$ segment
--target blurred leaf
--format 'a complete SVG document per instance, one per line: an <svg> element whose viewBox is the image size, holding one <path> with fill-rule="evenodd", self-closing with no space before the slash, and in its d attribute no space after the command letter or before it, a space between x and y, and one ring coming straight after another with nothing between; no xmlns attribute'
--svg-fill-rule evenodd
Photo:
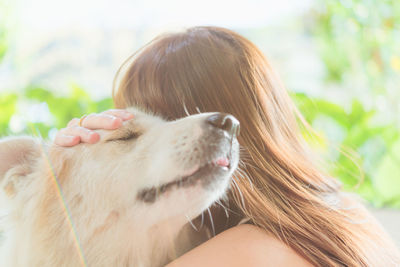
<svg viewBox="0 0 400 267"><path fill-rule="evenodd" d="M400 141L392 146L390 151L382 160L378 169L377 170L373 180L374 182L374 186L381 195L383 200L386 201L396 198L400 199Z"/></svg>
<svg viewBox="0 0 400 267"><path fill-rule="evenodd" d="M85 114L93 113L97 113L113 107L112 99L108 98L97 101L92 100L88 94L83 89L76 85L73 85L69 96L57 96L45 89L38 87L29 87L26 92L26 97L29 99L47 103L50 111L54 116L56 120L54 127L59 128L64 128L72 118L80 117Z"/></svg>
<svg viewBox="0 0 400 267"><path fill-rule="evenodd" d="M1 109L0 116L0 136L8 134L8 130L9 122L12 116L15 112L16 111L17 95L12 93L4 93L0 94L0 105Z"/></svg>

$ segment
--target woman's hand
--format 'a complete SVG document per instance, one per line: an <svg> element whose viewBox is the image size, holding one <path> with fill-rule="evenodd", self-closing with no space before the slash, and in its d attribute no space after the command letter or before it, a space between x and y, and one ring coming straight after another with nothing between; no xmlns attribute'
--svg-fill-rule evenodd
<svg viewBox="0 0 400 267"><path fill-rule="evenodd" d="M83 120L76 118L72 119L68 124L66 128L61 129L57 134L54 143L60 146L74 146L82 142L89 143L95 143L99 141L101 135L91 130L100 129L106 129L110 130L120 128L118 127L122 126L123 121L128 120L133 118L133 114L125 110L121 109L112 109L103 112L99 114L94 113L86 116ZM81 125L78 124L81 120Z"/></svg>

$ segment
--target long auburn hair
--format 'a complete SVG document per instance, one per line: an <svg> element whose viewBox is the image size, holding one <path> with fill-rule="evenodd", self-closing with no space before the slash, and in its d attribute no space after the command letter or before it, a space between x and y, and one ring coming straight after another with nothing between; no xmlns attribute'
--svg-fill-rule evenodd
<svg viewBox="0 0 400 267"><path fill-rule="evenodd" d="M340 183L319 169L300 132L300 126L309 127L293 103L263 54L253 43L233 31L217 27L193 27L182 32L160 35L128 59L119 70L114 83L113 98L117 108L137 106L172 120L200 112L223 112L233 114L241 123L239 142L243 148L239 170L235 173L233 183L228 195L228 200L230 218L250 218L252 223L284 242L316 266L388 266L400 264L397 249L381 228L362 206L340 191ZM219 217L218 208L214 207L214 225L220 232L234 225L226 222L225 215Z"/></svg>

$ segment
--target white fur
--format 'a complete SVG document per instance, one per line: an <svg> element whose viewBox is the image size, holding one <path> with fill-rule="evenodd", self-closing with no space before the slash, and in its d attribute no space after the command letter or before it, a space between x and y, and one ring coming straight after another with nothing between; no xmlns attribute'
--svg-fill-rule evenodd
<svg viewBox="0 0 400 267"><path fill-rule="evenodd" d="M193 219L224 195L238 160L238 145L235 138L231 147L224 147L207 139L213 127L205 125L205 120L210 114L200 114L169 122L155 116L133 109L136 118L124 123L123 128L113 131L99 131L102 140L96 144L82 144L71 148L67 148L44 144L40 140L27 137L17 137L0 140L0 180L1 186L0 201L1 209L7 211L7 216L0 220L3 236L0 247L0 266L92 266L162 266L194 246L196 241L189 235L188 219ZM154 203L147 203L138 199L138 193L145 188L156 187L190 174L203 164L215 160L216 155L227 153L232 150L231 169L223 175L218 174L206 187L199 182L188 187L174 188L160 195ZM106 141L121 137L129 130L141 133L137 140L123 141ZM204 152L211 147L215 147L212 154ZM57 188L58 181L62 193ZM75 233L71 227L71 222L74 227Z"/></svg>

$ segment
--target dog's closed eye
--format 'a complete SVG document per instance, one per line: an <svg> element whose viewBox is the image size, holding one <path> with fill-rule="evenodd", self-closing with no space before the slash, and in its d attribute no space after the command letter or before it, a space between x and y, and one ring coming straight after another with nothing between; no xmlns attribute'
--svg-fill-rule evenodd
<svg viewBox="0 0 400 267"><path fill-rule="evenodd" d="M106 140L107 142L112 141L129 141L137 139L141 134L139 132L129 131L130 132L126 132L119 136L113 137L110 139Z"/></svg>

